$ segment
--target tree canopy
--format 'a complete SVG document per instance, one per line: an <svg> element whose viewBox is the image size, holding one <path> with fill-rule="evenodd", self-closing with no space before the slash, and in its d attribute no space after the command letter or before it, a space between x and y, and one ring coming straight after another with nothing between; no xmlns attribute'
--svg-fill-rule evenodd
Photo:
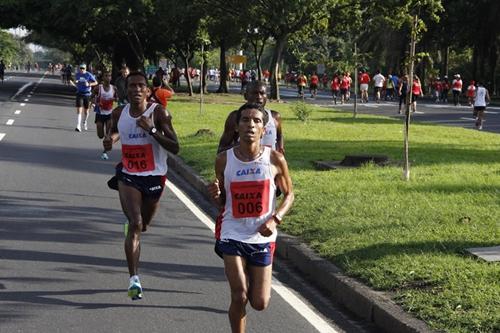
<svg viewBox="0 0 500 333"><path fill-rule="evenodd" d="M417 51L428 55L426 59L417 64L417 70L433 67L433 71L445 75L450 69L450 61L470 49L469 65L464 69L474 77L480 77L495 84L498 74L500 27L496 21L500 14L500 2L492 0L396 0L378 1L356 0L261 0L252 2L239 0L125 0L121 1L103 0L59 0L48 3L34 0L3 0L0 22L2 28L23 26L30 31L29 41L70 52L76 60L97 63L112 63L116 70L123 62L133 69L143 69L146 62L155 63L164 55L186 68L192 64L195 53L203 43L206 49L220 51L220 70L226 73L225 53L230 49L250 49L257 68L261 65L262 53L265 48L271 52L270 61L261 66L271 71L272 97L279 98L278 81L282 68L284 54L286 63L303 69L316 63L325 63L328 69L348 66L352 59L353 43L357 42L367 68L380 67L387 71L401 69L407 53L409 28L407 22L414 14L419 16L420 40ZM225 91L222 81L220 91Z"/></svg>

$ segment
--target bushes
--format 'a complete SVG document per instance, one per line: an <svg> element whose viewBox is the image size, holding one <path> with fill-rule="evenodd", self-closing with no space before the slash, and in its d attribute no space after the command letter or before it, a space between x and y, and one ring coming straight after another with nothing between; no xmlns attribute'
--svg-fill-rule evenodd
<svg viewBox="0 0 500 333"><path fill-rule="evenodd" d="M299 101L292 106L292 109L294 113L299 120L303 122L307 122L312 112L312 108L309 105L302 101Z"/></svg>

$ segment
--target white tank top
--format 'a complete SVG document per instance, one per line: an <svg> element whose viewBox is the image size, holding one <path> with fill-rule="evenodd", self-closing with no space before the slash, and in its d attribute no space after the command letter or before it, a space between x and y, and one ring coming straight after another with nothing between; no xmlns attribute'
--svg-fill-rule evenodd
<svg viewBox="0 0 500 333"><path fill-rule="evenodd" d="M275 195L276 187L273 176L270 158L271 154L271 148L265 146L263 153L255 161L245 162L241 161L234 155L234 147L226 151L227 160L224 172L224 183L226 194L226 201L219 230L218 239L231 239L247 243L260 243L275 242L277 234L276 230L270 237L262 236L258 231L259 227L273 215L275 210Z"/></svg>
<svg viewBox="0 0 500 333"><path fill-rule="evenodd" d="M474 106L486 107L486 88L482 87L478 87L476 91L476 94L474 102Z"/></svg>
<svg viewBox="0 0 500 333"><path fill-rule="evenodd" d="M130 114L130 104L127 104L123 109L118 122L118 129L122 146L122 154L123 172L128 174L140 176L165 176L168 170L167 163L167 155L165 150L148 132L137 126L136 122L138 118L133 118ZM153 114L154 110L158 104L154 103L143 113L143 116L148 117Z"/></svg>
<svg viewBox="0 0 500 333"><path fill-rule="evenodd" d="M108 92L104 89L102 84L100 85L99 86L99 100L100 114L104 115L108 115L112 113L113 108L114 96L114 88L111 84Z"/></svg>
<svg viewBox="0 0 500 333"><path fill-rule="evenodd" d="M268 122L265 126L265 129L264 134L261 140L261 144L270 147L274 150L276 150L277 136L277 129L275 121L270 110L266 109L265 110L268 115Z"/></svg>

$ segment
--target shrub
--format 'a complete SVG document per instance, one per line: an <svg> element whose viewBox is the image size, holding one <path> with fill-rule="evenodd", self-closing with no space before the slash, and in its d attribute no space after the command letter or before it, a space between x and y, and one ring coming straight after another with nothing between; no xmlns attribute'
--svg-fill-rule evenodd
<svg viewBox="0 0 500 333"><path fill-rule="evenodd" d="M300 102L295 103L292 108L294 113L299 120L303 122L307 122L312 112L312 108L311 108L304 102L300 101Z"/></svg>

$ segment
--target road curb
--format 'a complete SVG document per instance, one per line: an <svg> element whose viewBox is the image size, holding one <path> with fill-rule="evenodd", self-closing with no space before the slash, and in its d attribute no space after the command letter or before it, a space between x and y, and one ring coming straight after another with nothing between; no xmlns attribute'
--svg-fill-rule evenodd
<svg viewBox="0 0 500 333"><path fill-rule="evenodd" d="M431 330L426 323L413 317L407 313L384 293L375 291L356 280L347 276L337 267L327 260L322 258L300 241L300 239L280 232L277 242L276 252L279 257L289 260L299 271L325 291L334 302L343 306L359 317L374 324L386 332L393 333L431 333L436 331ZM206 189L208 182L179 157L168 153L168 165L208 200L211 200Z"/></svg>

